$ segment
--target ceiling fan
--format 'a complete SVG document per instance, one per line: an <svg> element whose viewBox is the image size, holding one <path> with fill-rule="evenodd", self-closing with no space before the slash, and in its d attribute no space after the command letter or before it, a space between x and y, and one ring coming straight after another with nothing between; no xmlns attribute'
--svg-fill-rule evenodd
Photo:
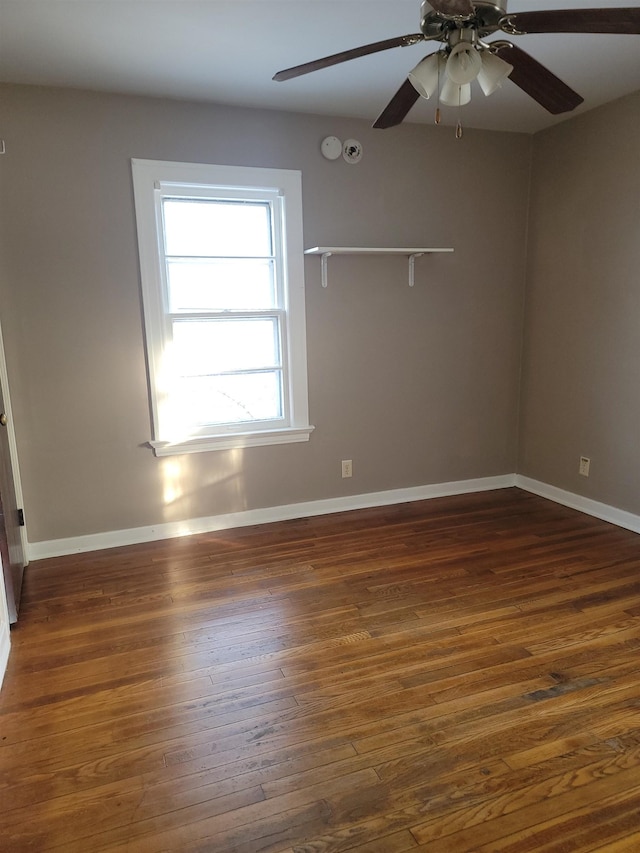
<svg viewBox="0 0 640 853"><path fill-rule="evenodd" d="M437 92L438 102L458 107L471 99L471 81L477 80L486 96L493 93L507 77L549 112L556 114L571 111L584 99L544 66L523 50L507 40L484 41L499 30L510 37L538 33L577 33L640 34L640 8L612 8L533 11L508 14L506 0L422 0L420 32L376 42L331 55L277 72L272 80L283 81L360 57L397 47L404 47L431 41L440 43L438 50L426 56L411 72L374 123L374 128L388 128L401 124L420 96L427 98ZM435 113L439 123L439 108Z"/></svg>

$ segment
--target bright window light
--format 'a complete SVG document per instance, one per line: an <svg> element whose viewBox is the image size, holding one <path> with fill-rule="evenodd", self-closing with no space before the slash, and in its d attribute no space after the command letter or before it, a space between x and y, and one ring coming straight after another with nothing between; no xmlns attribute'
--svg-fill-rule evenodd
<svg viewBox="0 0 640 853"><path fill-rule="evenodd" d="M153 447L157 454L307 440L312 428L308 425L300 184L299 173L271 170L133 161L133 168L154 429Z"/></svg>

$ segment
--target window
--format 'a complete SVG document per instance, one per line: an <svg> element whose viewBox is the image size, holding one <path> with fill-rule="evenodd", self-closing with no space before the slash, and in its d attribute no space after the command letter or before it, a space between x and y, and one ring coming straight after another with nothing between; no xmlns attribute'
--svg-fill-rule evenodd
<svg viewBox="0 0 640 853"><path fill-rule="evenodd" d="M132 160L154 434L151 445L157 455L309 440L311 429L308 420L302 231L301 175L296 171Z"/></svg>

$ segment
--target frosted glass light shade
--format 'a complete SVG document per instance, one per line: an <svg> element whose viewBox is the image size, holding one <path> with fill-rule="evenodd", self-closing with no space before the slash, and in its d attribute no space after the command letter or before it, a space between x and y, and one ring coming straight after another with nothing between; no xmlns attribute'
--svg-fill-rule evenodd
<svg viewBox="0 0 640 853"><path fill-rule="evenodd" d="M474 46L466 42L459 42L451 51L446 64L446 75L454 83L460 86L471 83L478 75L482 67L482 60L479 52Z"/></svg>
<svg viewBox="0 0 640 853"><path fill-rule="evenodd" d="M431 54L422 60L408 75L408 79L421 96L427 99L437 90L439 82L440 71L440 67L442 60L440 52L436 52Z"/></svg>
<svg viewBox="0 0 640 853"><path fill-rule="evenodd" d="M471 84L467 83L462 85L457 84L447 77L441 90L440 95L440 101L446 105L451 106L460 106L469 103L471 99Z"/></svg>
<svg viewBox="0 0 640 853"><path fill-rule="evenodd" d="M478 82L486 97L493 93L501 86L503 81L508 77L513 69L513 66L499 57L487 50L480 53L481 61L481 68L477 77Z"/></svg>

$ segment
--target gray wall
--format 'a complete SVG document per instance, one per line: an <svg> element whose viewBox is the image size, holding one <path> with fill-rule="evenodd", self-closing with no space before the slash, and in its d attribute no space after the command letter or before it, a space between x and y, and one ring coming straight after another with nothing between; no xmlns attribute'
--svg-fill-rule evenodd
<svg viewBox="0 0 640 853"><path fill-rule="evenodd" d="M528 189L531 139L523 135L469 131L457 142L451 129L408 125L382 133L358 121L31 87L0 86L0 113L7 154L0 158L0 301L30 541L34 542L331 497L508 473L515 470ZM331 258L329 289L321 289L318 258L306 259L310 416L316 428L308 444L156 459L145 445L150 429L130 167L131 157L301 169L303 176L305 245L454 246L455 254L420 258L416 263L416 287L407 288L407 262L401 258ZM319 142L329 134L361 140L364 158L357 166L322 159ZM353 458L354 479L341 480L340 459Z"/></svg>
<svg viewBox="0 0 640 853"><path fill-rule="evenodd" d="M534 147L529 235L525 338L523 368L519 473L640 515L640 92L561 124L535 137ZM591 458L591 471L588 480L577 473L581 454Z"/></svg>

